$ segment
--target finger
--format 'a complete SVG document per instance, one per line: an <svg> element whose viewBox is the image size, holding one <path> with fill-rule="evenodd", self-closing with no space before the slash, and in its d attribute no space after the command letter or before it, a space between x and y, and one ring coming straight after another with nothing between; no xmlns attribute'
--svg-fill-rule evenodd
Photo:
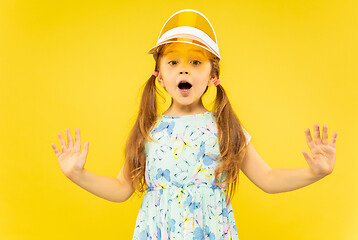
<svg viewBox="0 0 358 240"><path fill-rule="evenodd" d="M80 136L80 132L79 128L76 129L75 138L75 145L74 143L75 148L79 153L81 145Z"/></svg>
<svg viewBox="0 0 358 240"><path fill-rule="evenodd" d="M311 135L310 130L309 128L306 128L305 131L306 140L309 147L311 149L313 148L315 144L314 143Z"/></svg>
<svg viewBox="0 0 358 240"><path fill-rule="evenodd" d="M326 145L328 144L328 129L327 125L323 125L322 128L322 143Z"/></svg>
<svg viewBox="0 0 358 240"><path fill-rule="evenodd" d="M60 158L58 157L62 154L61 153L57 147L54 143L51 143L51 145L54 151L57 158Z"/></svg>
<svg viewBox="0 0 358 240"><path fill-rule="evenodd" d="M84 145L83 149L81 154L86 158L88 153L89 144L88 140Z"/></svg>
<svg viewBox="0 0 358 240"><path fill-rule="evenodd" d="M301 151L305 158L309 166L311 166L313 164L313 160L309 153L305 150L303 150Z"/></svg>
<svg viewBox="0 0 358 240"><path fill-rule="evenodd" d="M338 135L337 131L334 131L333 136L332 134L331 143L330 141L331 146L335 148L336 147L336 143L337 135Z"/></svg>
<svg viewBox="0 0 358 240"><path fill-rule="evenodd" d="M69 129L68 127L66 130L68 144L68 148L73 147L73 139Z"/></svg>
<svg viewBox="0 0 358 240"><path fill-rule="evenodd" d="M67 150L67 148L64 138L63 139L62 133L58 133L58 135L62 151L63 152Z"/></svg>
<svg viewBox="0 0 358 240"><path fill-rule="evenodd" d="M320 124L316 123L314 125L314 133L315 143L317 144L321 144L322 142L320 136L320 132L319 125Z"/></svg>

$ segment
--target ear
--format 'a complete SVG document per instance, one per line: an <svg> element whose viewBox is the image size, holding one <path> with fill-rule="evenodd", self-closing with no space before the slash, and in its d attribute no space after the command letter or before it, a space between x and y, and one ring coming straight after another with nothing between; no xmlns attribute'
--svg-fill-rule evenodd
<svg viewBox="0 0 358 240"><path fill-rule="evenodd" d="M216 80L217 80L217 76L216 75L212 77L211 77L208 83L209 88L210 87L213 86Z"/></svg>
<svg viewBox="0 0 358 240"><path fill-rule="evenodd" d="M164 82L161 76L160 71L157 78L160 85L164 88L165 88Z"/></svg>

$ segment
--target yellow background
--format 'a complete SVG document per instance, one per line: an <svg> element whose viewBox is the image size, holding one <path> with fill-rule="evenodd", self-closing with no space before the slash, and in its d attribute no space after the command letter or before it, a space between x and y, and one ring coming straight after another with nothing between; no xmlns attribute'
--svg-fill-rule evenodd
<svg viewBox="0 0 358 240"><path fill-rule="evenodd" d="M176 11L188 8L198 10L208 17L216 32L222 58L220 79L237 114L251 136L255 148L272 168L299 168L309 166L301 153L303 149L309 151L303 130L308 127L312 132L314 123L327 124L330 140L334 130L338 132L336 163L333 173L327 177L299 190L269 195L258 188L241 172L239 189L232 203L240 240L349 240L358 239L357 135L358 109L357 85L358 53L358 4L355 0L279 1L252 0L242 1L86 1L20 1L2 0L0 6L0 239L131 239L142 200L135 196L123 203L114 203L95 196L74 184L62 174L51 146L52 141L60 148L57 134L69 127L73 136L76 127L81 129L82 147L85 141L90 141L89 151L85 168L97 174L116 177L123 163L125 141L136 116L143 86L154 68L153 56L146 53L155 43L165 21ZM212 86L203 102L209 107L216 90ZM162 112L170 104L162 102Z"/></svg>

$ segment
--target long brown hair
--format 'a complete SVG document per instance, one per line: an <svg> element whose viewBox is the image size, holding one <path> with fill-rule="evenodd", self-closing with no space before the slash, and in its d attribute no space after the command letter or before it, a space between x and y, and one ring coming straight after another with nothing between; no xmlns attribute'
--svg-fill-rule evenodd
<svg viewBox="0 0 358 240"><path fill-rule="evenodd" d="M218 140L220 152L220 161L215 170L215 183L226 192L229 188L229 195L226 194L227 205L231 200L235 192L237 183L239 178L239 172L241 164L246 152L246 139L240 121L233 110L230 103L227 95L221 83L217 88L216 98L212 112L214 114L218 130ZM155 84L156 77L151 75L145 84L140 104L138 115L134 125L131 130L125 146L125 160L128 163L131 175L132 185L138 192L143 194L147 189L147 184L145 180L145 171L146 161L144 151L145 141L154 141L149 135L157 118L157 106L156 93L163 97L158 91ZM213 54L208 51L204 51L211 63L211 77L216 75L219 79L220 72L219 59ZM170 44L159 45L155 61L155 70L158 71L159 63L165 49ZM221 180L220 176L225 176L225 180ZM204 93L205 94L208 88L208 86Z"/></svg>

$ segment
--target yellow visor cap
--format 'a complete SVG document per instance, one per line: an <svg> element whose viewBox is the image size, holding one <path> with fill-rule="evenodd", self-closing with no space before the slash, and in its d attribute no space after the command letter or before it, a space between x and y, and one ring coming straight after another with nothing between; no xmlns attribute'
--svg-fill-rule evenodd
<svg viewBox="0 0 358 240"><path fill-rule="evenodd" d="M214 30L211 24L207 18L201 13L195 10L191 9L187 9L176 12L172 15L165 23L159 35L156 45L149 50L147 54L153 54L155 60L157 56L157 48L161 45L174 42L182 42L191 44L196 45L203 48L217 56L220 60L221 58L219 52L216 35Z"/></svg>

